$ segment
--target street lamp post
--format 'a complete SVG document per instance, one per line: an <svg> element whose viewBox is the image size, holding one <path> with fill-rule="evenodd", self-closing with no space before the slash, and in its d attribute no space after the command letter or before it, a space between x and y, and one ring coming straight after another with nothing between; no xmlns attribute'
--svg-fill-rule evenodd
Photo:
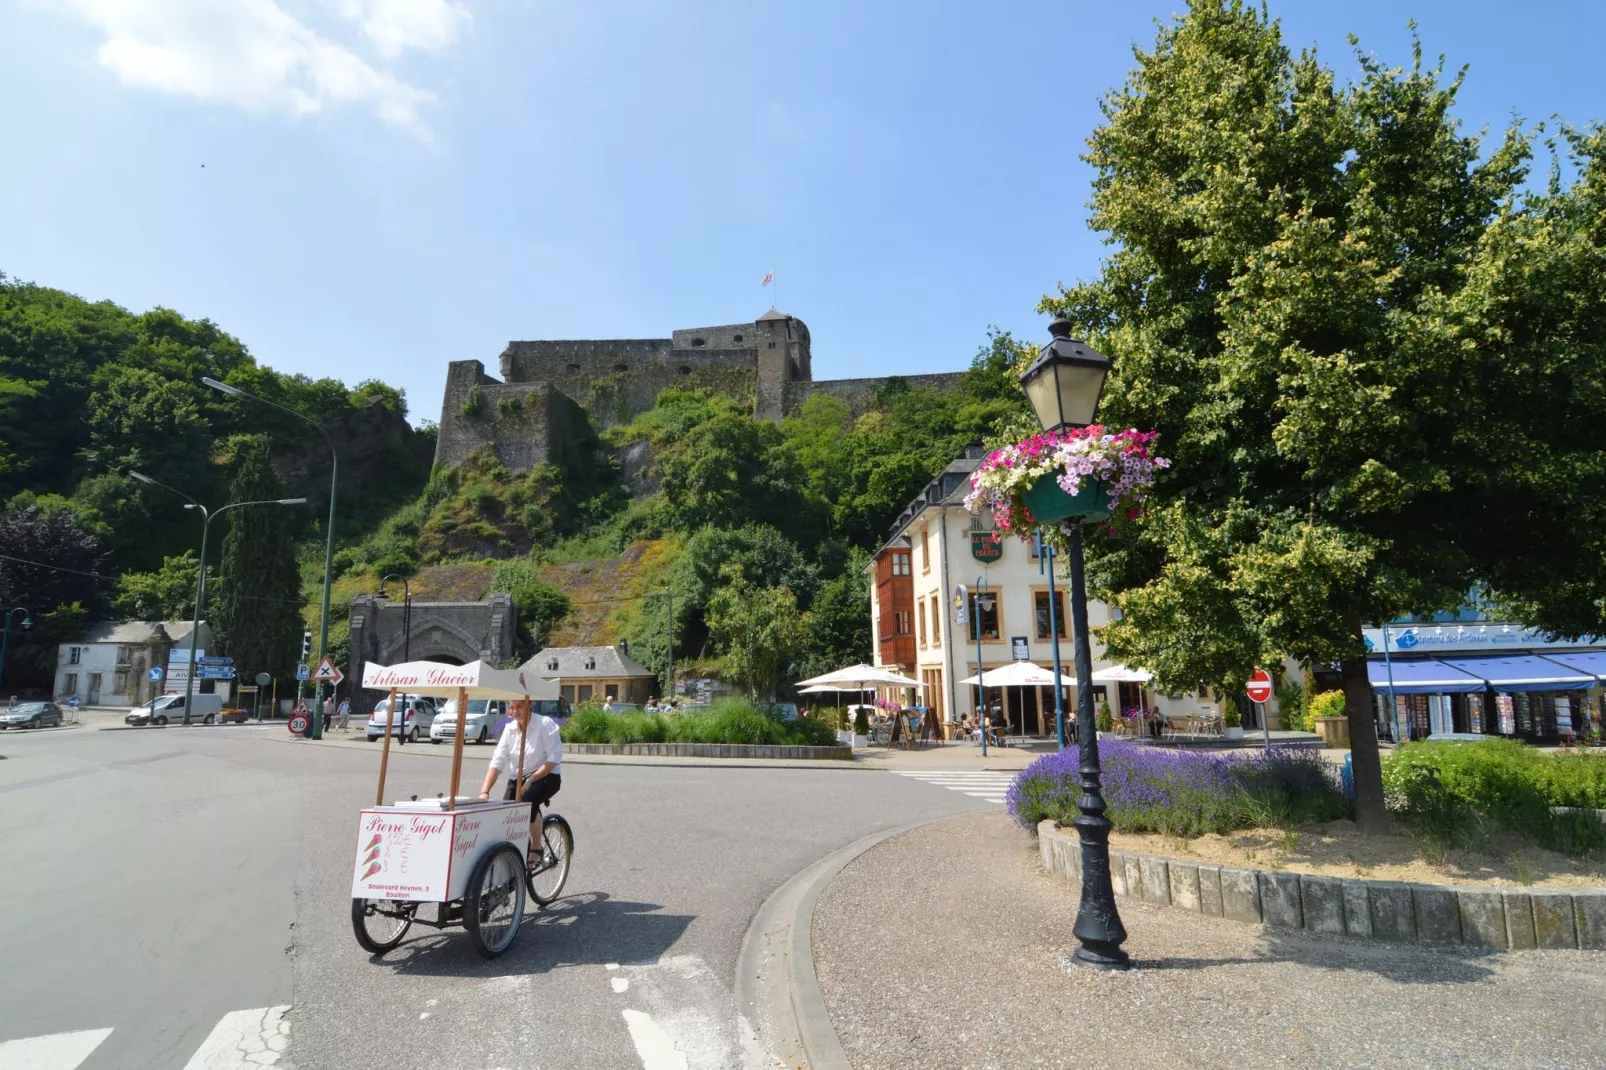
<svg viewBox="0 0 1606 1070"><path fill-rule="evenodd" d="M306 498L252 501L227 504L212 511L188 495L137 471L129 471L129 475L136 480L171 492L186 500L185 509L197 509L203 516L203 531L200 549L197 587L190 639L184 703L184 723L189 723L194 684L200 667L196 664L199 619L201 615L205 596L206 576L206 558L210 523L214 518L231 509L254 505L286 505L305 504Z"/></svg>
<svg viewBox="0 0 1606 1070"><path fill-rule="evenodd" d="M1088 628L1081 521L1075 518L1066 525L1071 585L1071 601L1079 731L1079 816L1074 820L1081 846L1081 895L1074 933L1082 945L1071 956L1076 963L1099 969L1126 969L1131 959L1120 946L1128 938L1116 905L1111 878L1108 837L1112 826L1102 794L1096 724L1091 684L1092 662ZM1072 323L1057 317L1049 327L1053 340L1019 379L1041 427L1048 432L1092 424L1111 362L1071 335Z"/></svg>
<svg viewBox="0 0 1606 1070"><path fill-rule="evenodd" d="M17 612L23 613L24 617L21 626L25 630L32 626L31 612L27 608L19 606L7 610L3 619L3 627L0 627L0 686L3 686L3 677L6 661L6 654L11 620Z"/></svg>
<svg viewBox="0 0 1606 1070"><path fill-rule="evenodd" d="M985 700L985 689L983 683L982 642L982 609L992 609L996 604L996 597L991 594L985 577L978 577L973 594L972 614L977 640L977 673L978 715L980 735L981 757L986 758L989 721Z"/></svg>
<svg viewBox="0 0 1606 1070"><path fill-rule="evenodd" d="M404 635L404 662L410 661L411 600L410 585L407 578L398 574L388 574L381 578L377 597L388 601L385 591L385 583L393 579L401 580L404 587L403 625ZM398 734L397 745L402 745L405 741L405 730ZM400 726L405 729L404 716ZM395 715L393 709L390 714Z"/></svg>
<svg viewBox="0 0 1606 1070"><path fill-rule="evenodd" d="M247 392L239 388L208 377L202 377L201 382L211 388L232 396L246 398L274 407L299 419L317 429L325 438L330 449L332 458L326 543L326 555L323 584L319 655L320 663L328 652L332 567L335 533L335 517L338 468L338 456L332 437L323 425L291 408ZM322 733L322 716L312 716L309 737L318 740ZM324 681L318 680L315 689L315 701L321 705Z"/></svg>

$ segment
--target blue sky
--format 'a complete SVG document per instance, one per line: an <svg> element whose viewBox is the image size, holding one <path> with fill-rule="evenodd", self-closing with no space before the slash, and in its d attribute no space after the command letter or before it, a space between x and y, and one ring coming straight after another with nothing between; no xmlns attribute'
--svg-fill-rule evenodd
<svg viewBox="0 0 1606 1070"><path fill-rule="evenodd" d="M437 418L446 361L477 357L491 370L508 339L663 337L676 328L751 320L772 302L759 279L776 270L781 307L810 323L816 378L962 369L994 324L1035 340L1046 333L1034 305L1058 283L1096 274L1102 247L1085 225L1090 172L1077 158L1103 92L1125 77L1132 44L1152 42L1154 20L1182 7L1179 1L960 3L483 0L0 0L0 97L8 101L0 181L0 271L140 310L159 304L218 321L274 368L405 386L416 419ZM1408 18L1417 19L1428 52L1472 67L1458 113L1468 127L1502 127L1511 116L1606 119L1606 82L1597 75L1606 5L1578 0L1532 0L1516 8L1486 0L1285 0L1272 6L1293 46L1314 45L1345 75L1353 70L1345 33L1390 63L1409 63Z"/></svg>

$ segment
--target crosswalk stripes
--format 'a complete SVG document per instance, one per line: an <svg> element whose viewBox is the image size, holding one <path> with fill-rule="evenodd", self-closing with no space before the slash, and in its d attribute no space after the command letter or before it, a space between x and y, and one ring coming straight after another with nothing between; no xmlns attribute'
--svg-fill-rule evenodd
<svg viewBox="0 0 1606 1070"><path fill-rule="evenodd" d="M896 771L898 775L928 783L1000 805L1005 803L1007 790L1015 777L1016 773L955 770L957 771Z"/></svg>
<svg viewBox="0 0 1606 1070"><path fill-rule="evenodd" d="M289 1023L284 1020L288 1005L229 1012L223 1016L184 1066L184 1070L242 1070L273 1066L280 1060L288 1041ZM76 1070L113 1032L113 1028L98 1028L0 1041L0 1070Z"/></svg>

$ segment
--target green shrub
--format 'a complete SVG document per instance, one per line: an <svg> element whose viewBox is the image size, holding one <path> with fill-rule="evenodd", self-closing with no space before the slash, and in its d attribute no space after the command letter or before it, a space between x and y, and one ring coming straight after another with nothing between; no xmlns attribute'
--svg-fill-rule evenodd
<svg viewBox="0 0 1606 1070"><path fill-rule="evenodd" d="M1107 700L1102 700L1099 707L1096 720L1097 730L1101 732L1109 732L1113 730L1113 713Z"/></svg>
<svg viewBox="0 0 1606 1070"><path fill-rule="evenodd" d="M723 699L706 709L694 709L678 715L663 715L634 711L611 713L589 704L576 710L562 730L562 739L572 743L596 743L620 745L665 742L824 746L836 743L833 729L823 720L802 719L785 724L744 699Z"/></svg>
<svg viewBox="0 0 1606 1070"><path fill-rule="evenodd" d="M1336 690L1318 693L1310 698L1307 707L1307 715L1305 725L1305 730L1314 730L1315 719L1325 717L1343 717L1347 713L1344 693Z"/></svg>
<svg viewBox="0 0 1606 1070"><path fill-rule="evenodd" d="M596 744L608 742L611 731L612 716L598 708L581 708L570 716L561 731L561 737L565 742Z"/></svg>
<svg viewBox="0 0 1606 1070"><path fill-rule="evenodd" d="M861 705L857 710L854 717L854 733L861 736L867 736L869 733L869 711Z"/></svg>
<svg viewBox="0 0 1606 1070"><path fill-rule="evenodd" d="M1308 709L1309 701L1311 697L1310 690L1301 681L1289 679L1277 691L1281 720L1284 729L1289 730L1308 731L1314 729Z"/></svg>

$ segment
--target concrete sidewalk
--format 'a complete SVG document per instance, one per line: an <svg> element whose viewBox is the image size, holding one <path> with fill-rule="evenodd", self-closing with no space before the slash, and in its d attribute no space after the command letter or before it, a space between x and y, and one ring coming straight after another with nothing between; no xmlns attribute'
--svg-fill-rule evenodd
<svg viewBox="0 0 1606 1070"><path fill-rule="evenodd" d="M832 1024L856 1070L944 1067L1358 1067L1577 1067L1606 1065L1606 1036L1598 1027L1598 1009L1606 999L1606 953L1574 951L1490 952L1344 940L1271 929L1120 900L1136 970L1112 975L1068 966L1078 900L1075 886L1039 871L1035 839L997 812L941 821L888 840L846 866L821 896L812 916L814 964Z"/></svg>

